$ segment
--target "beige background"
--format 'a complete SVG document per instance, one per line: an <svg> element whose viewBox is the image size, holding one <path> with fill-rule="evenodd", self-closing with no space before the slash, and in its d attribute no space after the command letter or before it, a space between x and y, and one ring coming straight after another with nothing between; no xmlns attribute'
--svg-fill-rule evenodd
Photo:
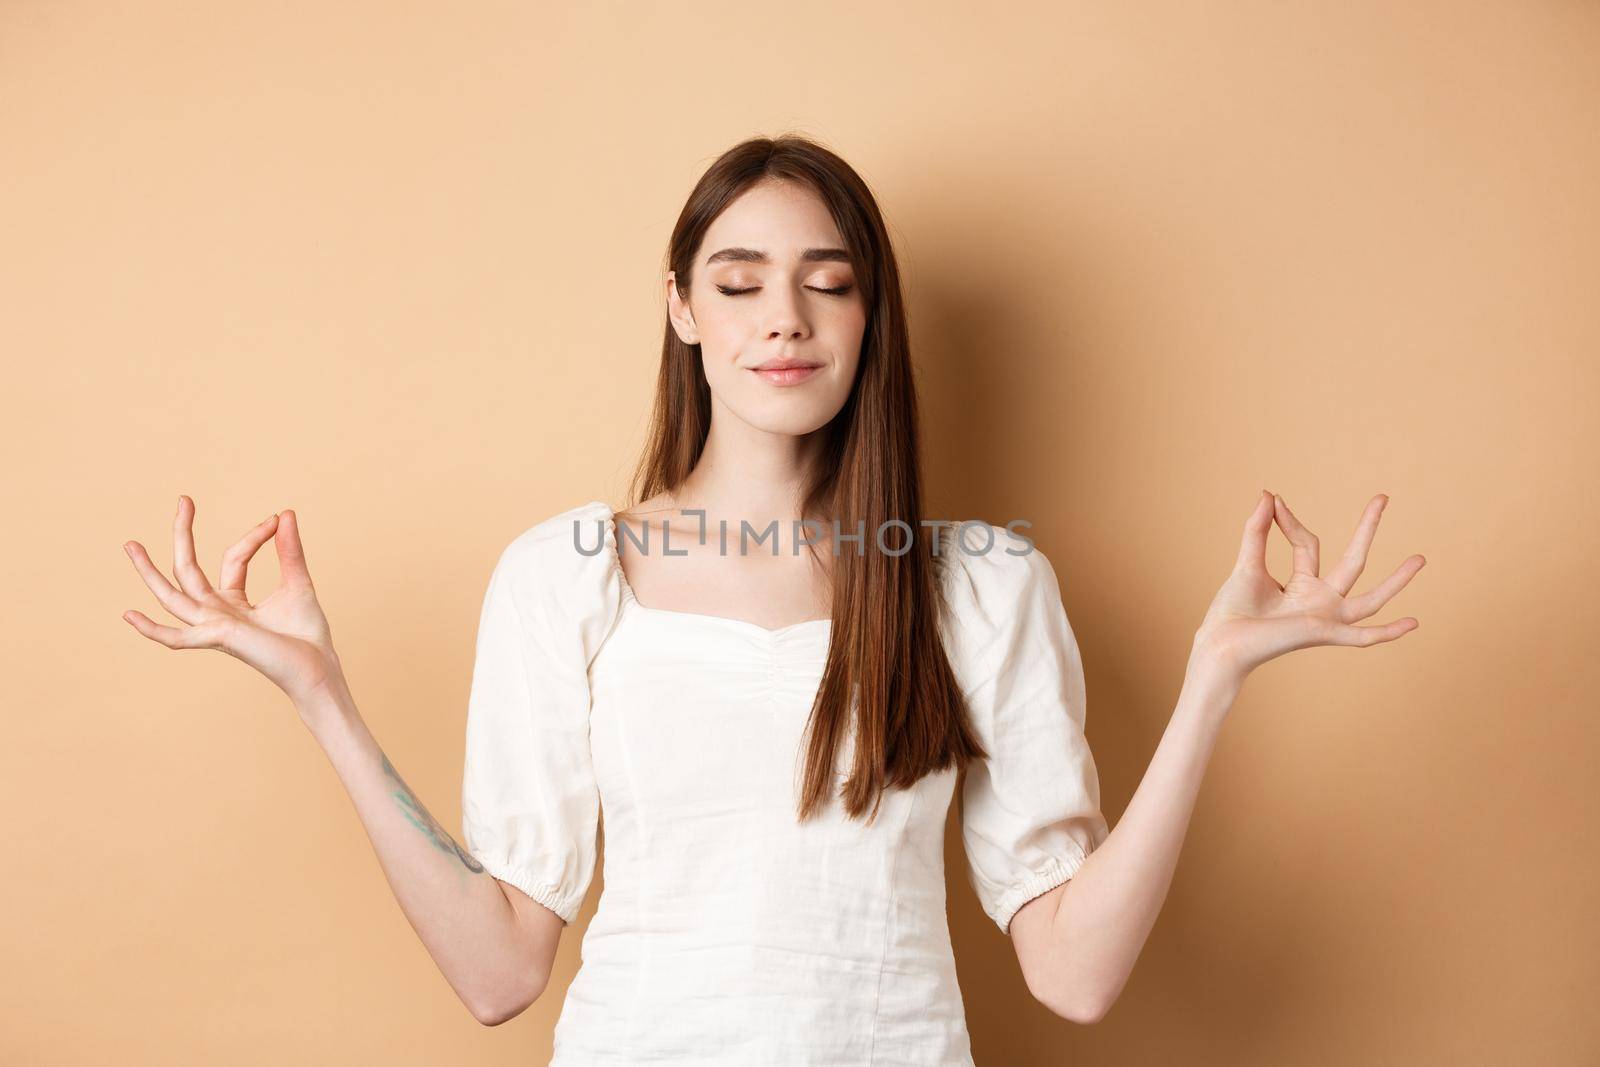
<svg viewBox="0 0 1600 1067"><path fill-rule="evenodd" d="M20 1064L543 1063L579 938L568 934L550 996L503 1029L480 1029L456 1000L399 911L338 780L276 689L223 654L163 650L120 620L130 606L165 619L119 547L138 538L167 566L176 494L195 497L203 563L270 510L293 506L359 703L388 754L444 822L457 828L465 701L482 587L499 549L530 523L590 498L619 502L647 412L661 330L659 271L669 228L692 182L717 153L751 132L807 131L850 158L880 195L904 259L923 391L934 514L1028 520L1057 569L1087 663L1091 737L1113 823L1127 804L1171 711L1191 633L1235 553L1238 528L1259 488L1279 490L1333 551L1374 491L1392 494L1368 581L1420 550L1430 565L1383 619L1415 613L1422 627L1393 646L1301 652L1252 678L1217 748L1167 907L1122 998L1099 1026L1078 1028L1028 1000L1008 944L978 911L950 835L951 921L979 1064L1575 1064L1600 1058L1596 837L1596 358L1600 337L1600 8L1591 2L900 5L76 4L0 3L0 344L6 355L6 740L0 762L9 826L0 926L0 1061ZM277 575L269 553L250 584L263 595Z"/></svg>

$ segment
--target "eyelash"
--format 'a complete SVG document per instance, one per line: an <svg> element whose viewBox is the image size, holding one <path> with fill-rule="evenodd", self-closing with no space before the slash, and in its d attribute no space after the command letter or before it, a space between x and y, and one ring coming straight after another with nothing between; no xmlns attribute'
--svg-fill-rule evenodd
<svg viewBox="0 0 1600 1067"><path fill-rule="evenodd" d="M814 287L805 287L814 291L836 296L842 296L848 294L854 285L847 284L843 286L830 288ZM754 291L761 287L732 288L718 284L716 288L725 296L734 296L743 295Z"/></svg>

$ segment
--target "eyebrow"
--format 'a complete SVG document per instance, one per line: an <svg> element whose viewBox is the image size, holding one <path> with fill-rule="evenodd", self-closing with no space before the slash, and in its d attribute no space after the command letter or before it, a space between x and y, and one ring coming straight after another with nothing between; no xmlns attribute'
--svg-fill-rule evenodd
<svg viewBox="0 0 1600 1067"><path fill-rule="evenodd" d="M708 256L705 262L707 266L719 262L744 262L765 264L771 262L769 255L763 250L740 247L728 247L715 252ZM800 258L802 262L823 262L830 261L850 263L850 257L847 251L841 248L807 248L802 251Z"/></svg>

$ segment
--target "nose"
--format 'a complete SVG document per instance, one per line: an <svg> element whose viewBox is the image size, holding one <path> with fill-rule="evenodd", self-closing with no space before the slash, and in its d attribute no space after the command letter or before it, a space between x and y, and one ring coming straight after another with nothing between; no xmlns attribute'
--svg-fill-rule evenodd
<svg viewBox="0 0 1600 1067"><path fill-rule="evenodd" d="M790 287L777 286L768 288L775 292L764 310L767 318L767 339L802 339L809 336L809 326L798 294Z"/></svg>

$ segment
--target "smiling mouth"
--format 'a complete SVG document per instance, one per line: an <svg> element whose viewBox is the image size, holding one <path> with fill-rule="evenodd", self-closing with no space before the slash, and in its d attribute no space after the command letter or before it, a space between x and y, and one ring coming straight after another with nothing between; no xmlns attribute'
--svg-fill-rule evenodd
<svg viewBox="0 0 1600 1067"><path fill-rule="evenodd" d="M785 365L777 364L775 365L752 368L752 371L764 380L772 384L782 386L797 384L806 380L822 369L820 364L793 364Z"/></svg>

